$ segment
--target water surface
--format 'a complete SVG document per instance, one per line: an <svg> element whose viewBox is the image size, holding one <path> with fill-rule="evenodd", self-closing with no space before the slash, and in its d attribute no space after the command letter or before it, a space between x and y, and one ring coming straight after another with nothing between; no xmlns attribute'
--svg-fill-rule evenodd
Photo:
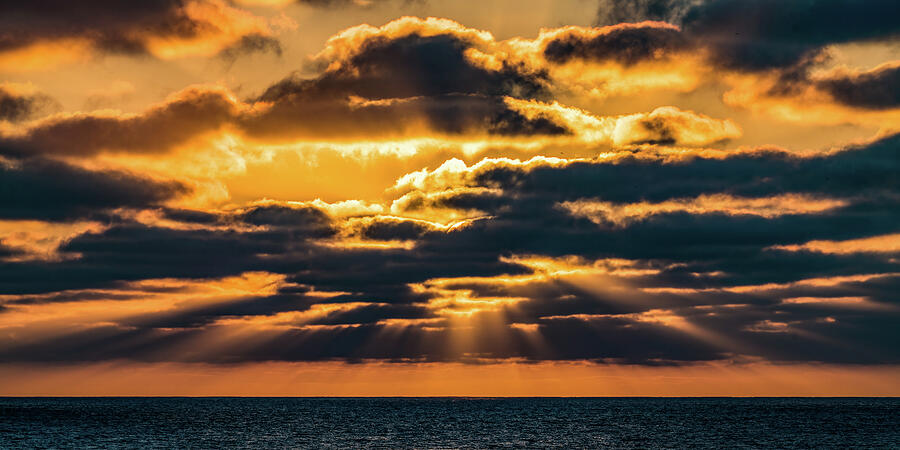
<svg viewBox="0 0 900 450"><path fill-rule="evenodd" d="M546 398L495 399L451 398L304 399L292 398L0 398L0 448L237 448L357 448L361 447L410 448L566 447L659 448L713 447L720 448L824 447L841 448L900 448L900 399L816 399L800 398L744 399L714 398L710 399L606 398L582 399Z"/></svg>

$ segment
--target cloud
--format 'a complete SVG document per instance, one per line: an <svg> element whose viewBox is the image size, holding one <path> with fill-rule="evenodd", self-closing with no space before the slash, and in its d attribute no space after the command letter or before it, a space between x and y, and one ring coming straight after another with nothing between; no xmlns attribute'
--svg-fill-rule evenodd
<svg viewBox="0 0 900 450"><path fill-rule="evenodd" d="M195 142L206 142L226 134L250 141L269 142L363 142L401 138L441 136L479 142L490 139L533 137L570 143L618 146L646 143L656 143L701 146L742 136L741 130L733 121L716 119L673 107L661 107L651 112L614 117L596 117L585 111L551 103L477 94L446 94L385 100L307 98L306 91L269 93L256 103L241 102L225 89L211 87L193 87L173 95L166 101L137 114L102 112L55 115L31 124L22 130L0 135L1 153L13 157L40 155L90 156L106 153L156 154L167 153Z"/></svg>
<svg viewBox="0 0 900 450"><path fill-rule="evenodd" d="M900 65L892 64L864 72L846 73L817 80L816 86L832 95L839 102L852 106L874 109L888 109L900 107Z"/></svg>
<svg viewBox="0 0 900 450"><path fill-rule="evenodd" d="M419 19L406 17L377 28L365 25L348 29L330 39L323 50L313 60L326 70L315 79L307 79L294 75L270 86L255 100L273 104L269 117L286 116L334 117L339 114L353 116L363 129L408 126L410 121L389 115L408 116L406 110L418 112L432 129L439 132L454 133L483 129L492 134L508 135L523 134L561 134L567 131L545 119L529 120L506 106L505 97L532 99L549 98L546 74L500 60L489 67L472 58L472 51L494 42L489 33L467 28L446 19ZM383 121L370 118L369 114L388 117ZM321 121L316 128L327 127L327 121ZM347 99L359 99L347 105Z"/></svg>
<svg viewBox="0 0 900 450"><path fill-rule="evenodd" d="M6 137L4 153L16 156L41 154L90 155L110 150L138 152L164 152L197 136L217 130L237 116L242 105L228 93L221 89L190 88L171 97L168 101L150 108L142 114L88 113L64 114L50 117L30 126L23 134L13 134Z"/></svg>
<svg viewBox="0 0 900 450"><path fill-rule="evenodd" d="M266 226L276 229L288 229L291 233L309 237L330 237L335 233L331 219L328 214L319 208L311 206L287 205L273 203L255 206L242 210L236 215L235 219L248 224Z"/></svg>
<svg viewBox="0 0 900 450"><path fill-rule="evenodd" d="M597 19L599 23L611 25L623 21L663 20L681 26L689 39L711 50L717 63L727 68L746 71L757 71L795 66L810 60L830 44L877 40L892 40L900 36L900 27L890 18L900 13L899 5L889 0L817 0L810 2L785 2L774 0L649 0L640 2L601 1Z"/></svg>
<svg viewBox="0 0 900 450"><path fill-rule="evenodd" d="M270 42L272 33L265 20L218 0L154 0L126 5L106 0L94 0L76 3L56 0L37 4L15 1L5 1L0 4L0 24L7 32L0 40L0 56L22 51L42 51L42 46L58 44L73 51L127 54L148 54L165 59L191 55L211 56L222 50L236 45L246 51L257 49L268 50L270 46L256 47L244 45L247 39Z"/></svg>
<svg viewBox="0 0 900 450"><path fill-rule="evenodd" d="M381 215L383 210L365 205L267 202L221 211L164 210L168 221L141 223L125 220L70 238L59 250L79 257L55 261L4 262L0 275L0 287L6 294L0 325L67 303L136 309L98 324L91 321L60 339L35 337L2 348L5 361L180 360L225 363L268 360L385 360L390 361L559 360L579 359L648 365L674 364L744 357L793 362L880 363L899 361L890 320L896 320L897 263L892 253L836 251L828 249L867 249L897 234L896 135L826 154L800 156L777 150L750 150L726 153L703 150L661 156L648 149L593 159L487 159L470 166L458 161L403 177L389 193L397 199L420 191L424 203L417 208L478 209L487 216L449 226L422 219ZM203 304L179 303L161 311L144 296L177 278L202 284L250 273L269 273L278 283ZM623 215L615 224L586 219L558 206L562 203L612 207L584 212ZM864 298L869 309L849 308L833 301L797 302L792 298ZM363 245L403 240L411 245Z"/></svg>
<svg viewBox="0 0 900 450"><path fill-rule="evenodd" d="M645 0L633 2L605 0L599 4L597 23L605 26L594 30L574 28L570 36L552 41L546 47L548 62L575 66L568 71L556 70L557 78L566 79L578 93L598 97L641 92L646 89L662 87L686 92L695 90L704 83L722 83L730 88L722 97L727 105L749 109L758 114L786 121L835 125L879 126L888 131L895 130L897 102L895 92L896 64L888 63L870 70L828 66L840 45L889 45L900 38L900 30L895 22L887 19L900 13L896 3L884 0L819 0L807 2L708 0ZM645 70L626 70L628 66L649 65ZM618 60L625 68L609 67L609 62ZM605 75L591 77L585 74L600 72ZM678 61L693 61L679 66Z"/></svg>
<svg viewBox="0 0 900 450"><path fill-rule="evenodd" d="M103 112L55 115L33 124L22 131L9 133L0 138L4 146L2 153L10 156L47 155L90 156L106 152L143 154L166 153L197 140L219 136L223 133L270 142L305 140L353 141L407 137L427 137L436 133L446 135L467 135L478 138L490 135L502 136L561 135L569 134L570 130L544 116L528 117L511 108L504 97L458 94L380 101L370 101L334 98L320 100L303 98L303 94L285 94L281 97L269 96L257 103L245 103L235 99L231 93L218 88L190 88L139 114L123 114Z"/></svg>
<svg viewBox="0 0 900 450"><path fill-rule="evenodd" d="M596 22L600 25L614 25L622 23L635 23L649 20L666 22L676 24L680 22L691 6L701 3L702 0L636 0L632 1L610 0L600 0Z"/></svg>
<svg viewBox="0 0 900 450"><path fill-rule="evenodd" d="M559 205L574 215L587 218L599 224L609 223L622 226L632 222L642 220L657 214L668 214L682 211L697 214L752 215L771 218L780 215L818 213L846 205L846 202L812 197L803 195L787 195L759 198L740 198L720 194L716 195L701 195L697 198L668 200L660 203L649 203L643 202L618 205L600 201L580 200Z"/></svg>
<svg viewBox="0 0 900 450"><path fill-rule="evenodd" d="M531 161L485 160L470 167L460 162L401 178L394 190L405 198L439 199L441 203L425 203L424 219L428 219L428 207L460 206L464 212L476 205L482 215L490 217L454 231L453 236L469 236L472 246L502 252L561 255L574 254L590 257L614 256L629 259L674 259L699 266L714 265L698 271L728 272L734 283L769 277L802 276L839 269L840 259L822 259L823 266L810 265L800 273L782 272L788 260L762 251L770 246L800 244L813 239L845 240L890 233L896 229L894 212L896 185L889 173L894 169L896 136L865 146L827 155L801 157L778 151L759 151L726 155L660 157L649 154L577 161L536 158ZM624 229L577 220L555 205L566 202L570 205L603 205L596 212L621 218ZM888 258L873 258L859 268L884 270L890 263ZM852 228L840 224L858 219ZM445 211L436 211L436 217L445 217ZM706 279L719 284L725 279ZM607 233L597 241L596 233ZM860 179L859 170L868 175Z"/></svg>
<svg viewBox="0 0 900 450"><path fill-rule="evenodd" d="M811 193L840 197L855 197L865 193L869 201L877 202L882 195L889 202L889 193L899 189L892 172L898 163L894 153L899 137L892 135L865 145L848 147L834 153L801 155L781 150L764 148L720 153L703 151L670 153L650 151L623 152L593 160L569 160L556 158L538 157L525 161L500 158L486 159L470 166L460 161L451 161L436 169L413 173L398 180L394 190L406 192L410 189L441 190L453 187L484 187L498 189L514 189L521 195L538 194L544 191L553 192L558 197L575 199L593 196L600 191L605 199L616 202L659 201L718 192L744 196L757 196L790 193ZM868 175L860 178L859 171Z"/></svg>
<svg viewBox="0 0 900 450"><path fill-rule="evenodd" d="M822 70L830 58L830 46L851 43L893 43L900 37L900 26L886 18L900 14L897 3L885 0L818 0L810 2L781 2L773 0L736 1L730 0L654 0L627 2L609 0L601 2L597 23L615 26L597 29L617 29L635 37L613 45L612 33L601 33L602 39L567 41L547 47L570 57L589 59L624 51L632 61L652 61L680 53L681 57L688 52L705 56L706 64L733 75L724 79L733 89L725 94L726 103L753 109L782 119L812 121L823 123L875 123L887 125L897 120L887 110L896 109L896 64L887 64L868 71L849 69ZM646 20L661 20L669 23L672 28L651 22L615 25L618 21L639 22ZM858 109L870 110L870 114L859 116Z"/></svg>
<svg viewBox="0 0 900 450"><path fill-rule="evenodd" d="M840 241L812 241L799 245L795 245L775 247L777 249L791 251L805 251L836 254L869 253L900 253L900 235L893 234L891 235L875 236L859 239Z"/></svg>
<svg viewBox="0 0 900 450"><path fill-rule="evenodd" d="M510 108L504 97L473 94L451 94L380 101L369 101L356 99L342 100L337 96L322 100L304 98L307 94L302 90L295 92L274 94L269 92L259 100L272 106L263 113L254 117L247 117L242 126L250 136L257 136L263 139L284 140L293 138L328 139L342 141L435 136L468 136L481 138L491 135L500 136L562 135L570 133L566 128L543 117L529 118ZM350 130L345 126L352 123L354 127ZM294 128L286 128L287 124L295 124Z"/></svg>
<svg viewBox="0 0 900 450"><path fill-rule="evenodd" d="M226 135L254 143L330 142L337 143L439 137L478 142L506 140L528 145L537 142L615 146L655 143L701 146L741 136L737 124L666 106L648 113L616 117L598 117L586 111L551 102L554 96L552 66L542 56L556 43L580 38L586 44L625 32L653 30L676 33L670 26L655 24L595 30L568 28L543 32L528 51L514 41L498 42L488 33L444 19L401 18L378 28L367 25L351 28L331 38L313 60L322 70L318 76L306 77L295 74L273 84L253 98L241 100L224 88L213 86L192 86L135 115L107 111L59 114L3 134L4 153L11 156L42 155L90 156L104 153L163 154L192 144L210 146L208 140ZM594 51L583 49L566 56L558 52L562 60Z"/></svg>
<svg viewBox="0 0 900 450"><path fill-rule="evenodd" d="M608 60L616 61L628 65L647 60L661 59L669 57L688 48L688 42L677 27L659 22L643 22L635 24L623 24L594 29L572 28L547 42L544 48L544 56L553 63L564 63L572 59L593 60L601 61Z"/></svg>
<svg viewBox="0 0 900 450"><path fill-rule="evenodd" d="M93 90L89 92L84 105L85 110L95 110L115 106L117 103L126 101L134 97L137 91L136 87L132 83L122 80L114 80L102 89Z"/></svg>
<svg viewBox="0 0 900 450"><path fill-rule="evenodd" d="M103 152L125 152L144 153L165 152L203 135L226 131L264 140L307 139L325 139L421 136L433 133L513 136L568 134L568 130L545 117L526 117L508 106L507 97L542 98L548 95L545 75L502 64L497 68L487 68L470 60L467 54L477 39L490 40L482 33L446 20L404 18L378 29L358 26L332 38L316 59L327 68L315 78L289 77L268 87L260 96L243 102L222 88L200 86L186 89L139 114L121 114L106 112L57 115L41 121L16 134L7 134L5 141L6 151L17 155L39 154L91 155ZM272 42L254 37L247 42L267 46Z"/></svg>
<svg viewBox="0 0 900 450"><path fill-rule="evenodd" d="M403 17L377 28L367 25L352 27L330 38L325 47L313 60L316 64L327 69L322 77L313 84L289 78L269 89L261 98L301 91L307 96L312 97L337 93L341 95L353 94L366 99L377 99L456 94L505 95L524 98L546 95L546 80L541 72L529 72L526 67L512 65L502 60L494 64L482 64L470 50L491 46L495 42L491 33L466 27L447 19Z"/></svg>
<svg viewBox="0 0 900 450"><path fill-rule="evenodd" d="M740 137L742 133L737 124L730 120L719 120L689 111L683 111L674 107L661 107L647 114L636 114L623 117L617 120L613 135L613 142L617 145L622 145L644 143L664 143L690 146L691 145L701 146Z"/></svg>
<svg viewBox="0 0 900 450"><path fill-rule="evenodd" d="M730 79L731 89L723 94L723 100L727 105L737 107L787 123L798 123L832 125L854 125L862 127L879 127L887 133L895 132L900 109L890 106L890 88L876 81L854 85L856 74L864 72L854 70L826 69L805 66L798 70L790 69L773 73L733 75ZM883 94L887 96L873 100L872 96Z"/></svg>
<svg viewBox="0 0 900 450"><path fill-rule="evenodd" d="M23 254L22 250L7 246L4 242L0 241L0 260L9 258L11 257L20 256ZM4 308L0 307L0 312L2 312Z"/></svg>
<svg viewBox="0 0 900 450"><path fill-rule="evenodd" d="M280 41L272 37L259 34L250 34L242 37L237 43L225 48L219 52L218 56L230 65L234 63L238 58L252 54L259 53L271 53L279 57L283 55L283 49Z"/></svg>
<svg viewBox="0 0 900 450"><path fill-rule="evenodd" d="M459 362L572 360L649 365L751 360L880 364L897 363L897 267L899 135L884 133L877 139L831 150L795 152L774 147L705 148L743 135L737 122L671 106L629 114L603 115L562 103L590 88L612 93L639 92L649 84L612 75L666 77L672 67L687 67L709 56L726 72L724 79L698 68L694 75L738 85L745 78L766 98L813 98L871 113L893 108L876 93L889 92L895 68L821 70L807 63L825 44L806 37L779 58L751 48L758 61L729 62L719 50L739 48L740 37L718 39L707 17L720 17L715 1L678 8L675 2L649 1L615 13L628 18L645 8L656 18L681 21L683 28L656 22L591 29L570 27L542 31L537 38L498 41L489 33L442 19L402 18L380 27L356 26L334 36L306 65L315 75L292 74L241 100L225 88L194 85L141 112L62 113L2 128L0 148L0 362L121 360L229 363L260 361L455 361ZM433 153L392 158L402 176L386 191L340 202L261 200L186 201L198 186L222 183L223 173L191 165L211 151L237 155L235 164L277 163L274 153L297 155L315 177L336 177L334 184L362 182L349 174L318 173L313 148L408 146ZM228 44L278 52L267 33ZM301 174L289 173L289 182L306 182Z"/></svg>
<svg viewBox="0 0 900 450"><path fill-rule="evenodd" d="M138 208L151 207L188 193L189 187L174 181L157 181L129 173L114 171L91 171L52 160L28 158L28 159L0 162L0 219L35 219L55 221L63 221L102 215L110 210L118 208Z"/></svg>
<svg viewBox="0 0 900 450"><path fill-rule="evenodd" d="M815 55L824 47L831 44L872 40L888 40L897 38L900 33L900 26L890 18L900 13L900 6L889 0L852 1L848 0L818 0L811 2L783 2L772 0L757 0L749 2L730 0L710 0L693 7L686 13L682 24L686 31L711 42L718 61L728 67L752 70L791 66L799 63Z"/></svg>
<svg viewBox="0 0 900 450"><path fill-rule="evenodd" d="M4 121L16 122L31 119L40 114L58 108L57 102L49 96L35 91L32 87L7 83L0 85L0 121Z"/></svg>

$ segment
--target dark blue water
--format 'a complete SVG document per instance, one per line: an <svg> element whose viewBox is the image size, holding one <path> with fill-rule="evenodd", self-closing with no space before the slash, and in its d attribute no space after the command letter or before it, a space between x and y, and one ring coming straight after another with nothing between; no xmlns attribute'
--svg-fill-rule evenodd
<svg viewBox="0 0 900 450"><path fill-rule="evenodd" d="M388 399L178 398L17 399L0 397L0 448L266 448L331 447L431 448L544 447L682 448L691 447L744 448L802 447L900 448L900 399L556 399L464 399L460 398Z"/></svg>

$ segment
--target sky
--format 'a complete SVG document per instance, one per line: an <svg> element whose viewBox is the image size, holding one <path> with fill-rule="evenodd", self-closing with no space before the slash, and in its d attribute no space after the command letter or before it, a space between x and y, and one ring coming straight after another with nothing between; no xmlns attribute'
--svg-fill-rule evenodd
<svg viewBox="0 0 900 450"><path fill-rule="evenodd" d="M0 395L547 395L580 396L629 395L900 395L900 20L896 0L151 0L141 2L37 0L1 0L0 22Z"/></svg>

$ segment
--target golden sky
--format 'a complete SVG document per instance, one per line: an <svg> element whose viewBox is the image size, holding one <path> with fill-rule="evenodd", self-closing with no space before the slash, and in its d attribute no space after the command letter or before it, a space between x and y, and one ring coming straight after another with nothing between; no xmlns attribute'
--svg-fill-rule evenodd
<svg viewBox="0 0 900 450"><path fill-rule="evenodd" d="M900 386L900 45L899 6L889 1L587 0L155 0L137 3L49 0L46 4L6 2L0 9L0 121L0 395L899 395Z"/></svg>

